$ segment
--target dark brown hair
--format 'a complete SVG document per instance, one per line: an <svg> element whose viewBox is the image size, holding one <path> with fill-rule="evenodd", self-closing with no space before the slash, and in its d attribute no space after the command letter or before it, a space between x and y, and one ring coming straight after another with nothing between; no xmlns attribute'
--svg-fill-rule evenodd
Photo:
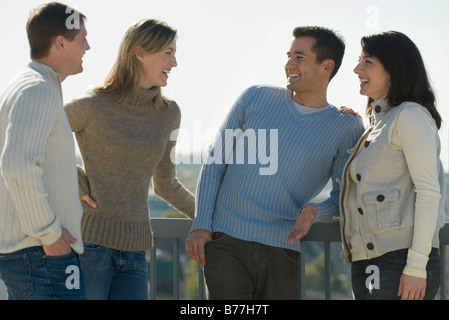
<svg viewBox="0 0 449 320"><path fill-rule="evenodd" d="M330 80L335 76L341 66L345 50L345 43L343 38L334 31L330 29L322 27L314 26L303 26L293 29L293 35L295 38L304 37L311 37L317 40L312 50L316 55L317 62L320 63L325 60L330 59L334 61L335 65L330 77Z"/></svg>
<svg viewBox="0 0 449 320"><path fill-rule="evenodd" d="M435 121L437 128L441 128L442 119L436 108L435 101L435 96L430 84L422 57L415 43L404 34L396 31L390 31L382 33L366 36L361 39L361 43L363 51L368 54L377 58L381 63L390 76L390 84L389 91L386 97L388 103L390 107L395 107L406 101L414 102L419 104L426 108L430 113ZM367 115L371 118L372 113L371 106L373 99L369 97L366 111Z"/></svg>
<svg viewBox="0 0 449 320"><path fill-rule="evenodd" d="M62 35L71 42L81 29L77 28L68 28L68 21L73 14L79 14L80 24L83 24L86 17L85 15L64 4L57 2L51 2L49 3L41 4L31 12L27 22L26 28L30 49L30 55L32 59L40 59L48 56L51 45L53 41L57 36Z"/></svg>

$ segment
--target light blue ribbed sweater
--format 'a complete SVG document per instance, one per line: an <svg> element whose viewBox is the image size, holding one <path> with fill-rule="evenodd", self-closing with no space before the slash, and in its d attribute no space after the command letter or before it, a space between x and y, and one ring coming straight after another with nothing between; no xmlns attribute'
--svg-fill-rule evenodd
<svg viewBox="0 0 449 320"><path fill-rule="evenodd" d="M348 158L348 149L353 147L364 130L362 123L352 115L339 113L335 107L319 112L302 115L296 110L290 91L286 89L264 86L256 86L248 89L236 102L221 127L217 138L202 169L198 184L197 193L196 215L191 230L200 229L223 232L233 237L249 241L301 251L299 242L289 245L285 239L292 230L300 210L319 194L331 178L333 186L329 199L317 204L318 213L315 221L332 221L332 217L338 215L339 189L337 179L341 178L342 170ZM227 138L232 132L237 136L240 129L246 140L244 147L239 138L234 139L233 150ZM243 149L243 159L239 158Z"/></svg>

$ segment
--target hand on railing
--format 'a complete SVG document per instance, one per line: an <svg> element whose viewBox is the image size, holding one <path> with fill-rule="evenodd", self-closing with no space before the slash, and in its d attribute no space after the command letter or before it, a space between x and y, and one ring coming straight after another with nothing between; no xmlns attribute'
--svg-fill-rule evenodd
<svg viewBox="0 0 449 320"><path fill-rule="evenodd" d="M286 240L289 244L291 244L303 238L309 231L313 223L316 216L318 210L315 205L310 204L303 208L297 218L294 229L291 232L287 237Z"/></svg>

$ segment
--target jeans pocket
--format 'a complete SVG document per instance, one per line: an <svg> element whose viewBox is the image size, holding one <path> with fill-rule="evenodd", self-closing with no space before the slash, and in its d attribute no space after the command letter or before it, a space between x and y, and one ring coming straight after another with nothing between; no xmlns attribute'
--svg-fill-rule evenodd
<svg viewBox="0 0 449 320"><path fill-rule="evenodd" d="M218 241L224 237L226 236L226 234L222 232L214 232L212 233L212 237L211 241Z"/></svg>
<svg viewBox="0 0 449 320"><path fill-rule="evenodd" d="M68 254L52 256L54 255L48 255L44 256L44 260L45 266L49 279L51 279L54 281L65 281L67 277L67 272L73 268L79 268L79 263L78 256L73 250Z"/></svg>
<svg viewBox="0 0 449 320"><path fill-rule="evenodd" d="M29 259L26 253L13 253L9 254L0 255L0 276L8 290L9 300L22 300L27 298L33 293L33 285L31 275L31 268Z"/></svg>
<svg viewBox="0 0 449 320"><path fill-rule="evenodd" d="M98 250L102 250L103 246L97 244L85 242L82 244L84 245L84 249L86 250L93 251Z"/></svg>
<svg viewBox="0 0 449 320"><path fill-rule="evenodd" d="M79 256L80 261L82 269L89 270L107 270L111 268L112 264L112 257L114 250L108 248L100 245L89 243L84 243L84 253Z"/></svg>
<svg viewBox="0 0 449 320"><path fill-rule="evenodd" d="M298 262L300 258L300 252L299 252L292 250L284 248L281 248L281 250L284 256L296 263L298 263Z"/></svg>

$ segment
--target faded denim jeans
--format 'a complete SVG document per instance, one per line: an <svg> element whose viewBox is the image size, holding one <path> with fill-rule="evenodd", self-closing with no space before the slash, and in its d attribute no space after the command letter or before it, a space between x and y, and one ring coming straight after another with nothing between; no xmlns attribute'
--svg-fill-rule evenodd
<svg viewBox="0 0 449 320"><path fill-rule="evenodd" d="M85 290L83 280L83 275L81 271L78 256L74 251L66 255L58 256L49 256L45 254L42 247L38 246L24 249L12 253L0 254L0 277L7 288L8 296L8 300L81 300L85 299Z"/></svg>
<svg viewBox="0 0 449 320"><path fill-rule="evenodd" d="M89 300L148 300L149 296L148 291L148 268L145 251L123 251L89 243L84 243L84 252L80 257L81 267L84 274L86 290L86 298Z"/></svg>
<svg viewBox="0 0 449 320"><path fill-rule="evenodd" d="M379 257L367 260L356 261L352 263L351 269L352 273L351 277L354 296L356 300L397 300L401 298L398 295L399 281L407 261L408 248L400 250L389 252ZM425 300L430 300L434 299L439 288L441 276L441 267L438 249L432 248L427 265L427 278ZM371 276L372 265L378 270L378 277L373 286L367 286L367 280Z"/></svg>

